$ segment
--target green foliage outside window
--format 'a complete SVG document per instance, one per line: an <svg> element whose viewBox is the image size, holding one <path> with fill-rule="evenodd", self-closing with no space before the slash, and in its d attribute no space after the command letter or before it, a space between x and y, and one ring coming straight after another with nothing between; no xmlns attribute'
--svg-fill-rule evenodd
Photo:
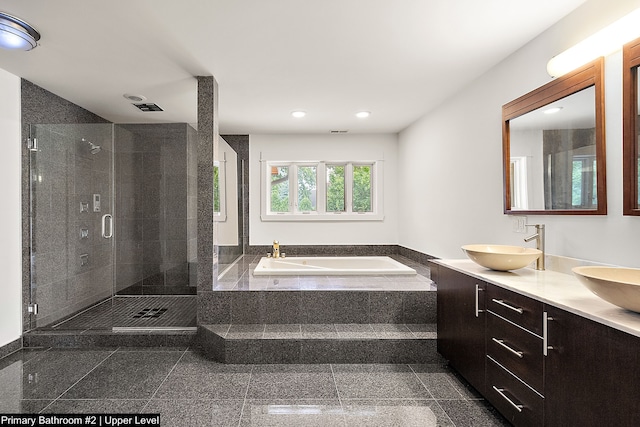
<svg viewBox="0 0 640 427"><path fill-rule="evenodd" d="M289 212L289 180L288 176L289 168L285 166L272 167L271 178L271 204L270 208L271 212Z"/></svg>
<svg viewBox="0 0 640 427"><path fill-rule="evenodd" d="M326 208L327 212L345 212L345 167L343 166L327 165L327 201Z"/></svg>
<svg viewBox="0 0 640 427"><path fill-rule="evenodd" d="M298 188L298 210L303 212L314 211L316 210L316 185L317 175L315 166L299 166L297 170Z"/></svg>
<svg viewBox="0 0 640 427"><path fill-rule="evenodd" d="M220 213L220 185L219 168L218 166L214 166L213 189L213 193L214 213Z"/></svg>
<svg viewBox="0 0 640 427"><path fill-rule="evenodd" d="M353 165L353 212L372 212L371 180L371 166L357 166Z"/></svg>

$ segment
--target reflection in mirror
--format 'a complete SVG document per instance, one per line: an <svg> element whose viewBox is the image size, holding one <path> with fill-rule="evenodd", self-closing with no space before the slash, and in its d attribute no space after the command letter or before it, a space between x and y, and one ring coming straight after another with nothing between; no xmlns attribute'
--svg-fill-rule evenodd
<svg viewBox="0 0 640 427"><path fill-rule="evenodd" d="M595 90L593 86L579 92L518 117L510 121L511 178L512 210L593 209L597 206L595 123Z"/></svg>
<svg viewBox="0 0 640 427"><path fill-rule="evenodd" d="M551 82L503 107L503 157L505 176L505 213L556 214L606 214L606 205L604 167L604 144L602 102L601 74L601 60Z"/></svg>
<svg viewBox="0 0 640 427"><path fill-rule="evenodd" d="M638 113L640 109L638 103L638 94L640 90L640 84L638 80L638 69L640 65L640 38L624 45L623 52L623 176L623 214L640 216L640 143L638 122L639 118Z"/></svg>

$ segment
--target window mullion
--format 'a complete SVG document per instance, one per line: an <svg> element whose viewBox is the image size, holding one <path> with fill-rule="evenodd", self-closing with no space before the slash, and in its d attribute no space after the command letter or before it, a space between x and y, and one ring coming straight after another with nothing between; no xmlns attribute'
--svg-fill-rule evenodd
<svg viewBox="0 0 640 427"><path fill-rule="evenodd" d="M316 208L318 214L326 214L326 199L327 195L326 180L326 166L325 162L320 162L317 164L316 175Z"/></svg>
<svg viewBox="0 0 640 427"><path fill-rule="evenodd" d="M297 210L298 206L297 199L298 195L297 180L297 169L298 165L294 163L290 164L289 185L290 185L289 198L290 212L294 213L298 213Z"/></svg>
<svg viewBox="0 0 640 427"><path fill-rule="evenodd" d="M352 198L353 198L353 163L345 163L345 179L344 177L345 184L345 213L349 214L352 213L353 202Z"/></svg>

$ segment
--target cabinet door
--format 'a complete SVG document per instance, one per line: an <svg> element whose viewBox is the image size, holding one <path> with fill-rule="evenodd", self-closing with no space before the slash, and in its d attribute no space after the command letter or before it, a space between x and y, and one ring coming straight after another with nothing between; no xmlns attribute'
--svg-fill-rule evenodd
<svg viewBox="0 0 640 427"><path fill-rule="evenodd" d="M545 426L640 426L640 416L640 338L628 334L556 308L545 306L548 316L552 318L548 323L548 345L554 348L548 350L548 355L545 360Z"/></svg>
<svg viewBox="0 0 640 427"><path fill-rule="evenodd" d="M484 291L486 287L486 283L450 269L440 266L437 279L437 312L438 350L461 375L474 387L480 392L484 394L485 382L485 316Z"/></svg>

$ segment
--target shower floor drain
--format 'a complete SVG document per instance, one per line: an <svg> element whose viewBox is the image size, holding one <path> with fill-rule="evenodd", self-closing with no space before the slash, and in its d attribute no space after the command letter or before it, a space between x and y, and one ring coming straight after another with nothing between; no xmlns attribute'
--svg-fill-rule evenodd
<svg viewBox="0 0 640 427"><path fill-rule="evenodd" d="M167 311L167 308L145 308L133 316L133 318L139 318L143 319L148 318L158 318Z"/></svg>

